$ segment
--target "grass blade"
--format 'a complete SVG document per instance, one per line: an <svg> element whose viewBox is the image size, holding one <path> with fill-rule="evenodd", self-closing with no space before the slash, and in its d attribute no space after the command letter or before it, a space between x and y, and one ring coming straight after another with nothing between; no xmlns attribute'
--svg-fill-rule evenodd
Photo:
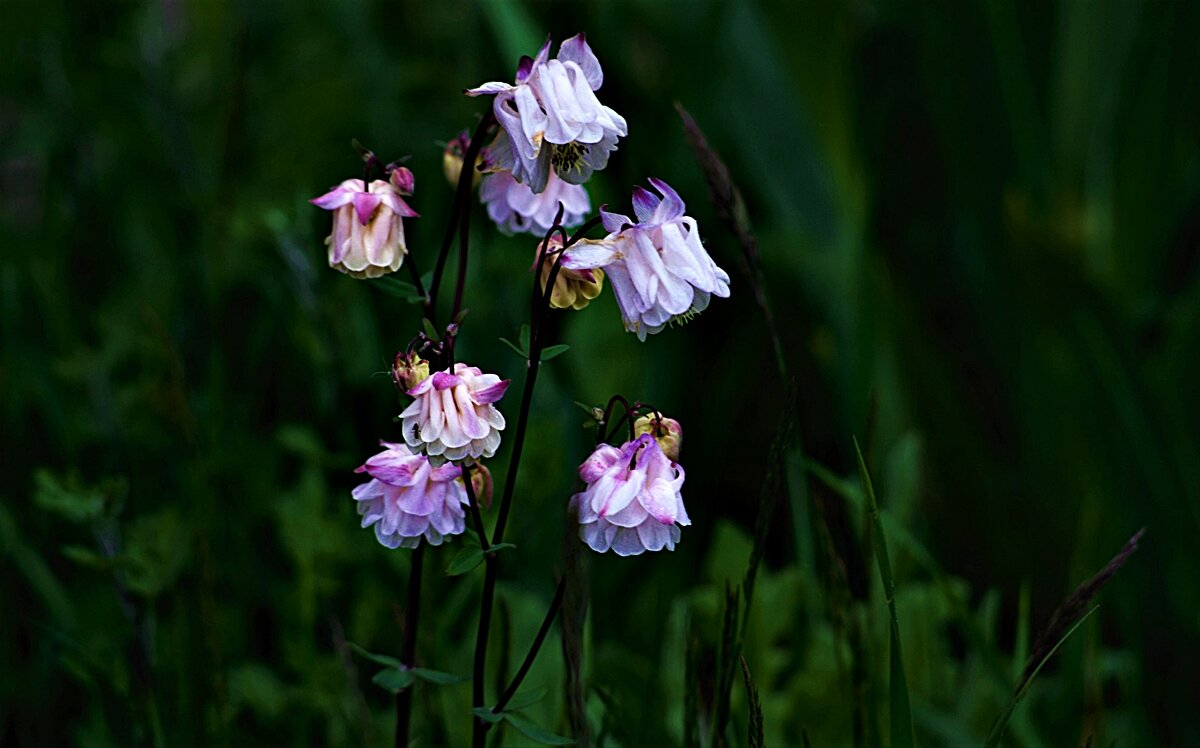
<svg viewBox="0 0 1200 748"><path fill-rule="evenodd" d="M870 477L856 439L854 443L860 476L870 515L872 543L882 580L890 616L890 685L889 689L891 746L895 748L911 748L914 743L913 726L909 696L903 663L895 598L895 584L885 539L881 517Z"/></svg>
<svg viewBox="0 0 1200 748"><path fill-rule="evenodd" d="M741 666L747 691L748 713L747 727L748 733L748 748L764 748L764 733L762 708L757 687L753 679L744 656L738 656Z"/></svg>

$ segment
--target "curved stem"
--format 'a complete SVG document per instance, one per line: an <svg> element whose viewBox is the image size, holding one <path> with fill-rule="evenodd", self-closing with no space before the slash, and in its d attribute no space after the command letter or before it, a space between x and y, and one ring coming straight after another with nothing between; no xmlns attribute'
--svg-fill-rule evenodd
<svg viewBox="0 0 1200 748"><path fill-rule="evenodd" d="M412 667L415 663L415 649L420 607L420 596L425 545L421 542L412 553L407 598L405 629L400 660L407 667ZM396 723L395 744L396 748L403 748L407 747L411 716L413 685L399 691L396 697Z"/></svg>
<svg viewBox="0 0 1200 748"><path fill-rule="evenodd" d="M475 169L475 163L482 148L487 131L495 121L493 110L489 108L477 126L466 151L456 190L454 202L432 277L430 293L426 298L425 315L432 322L436 322L436 302L442 276L461 211L467 211Z"/></svg>
<svg viewBox="0 0 1200 748"><path fill-rule="evenodd" d="M527 655L520 668L491 711L495 714L500 713L513 697L531 668L534 661L542 645L561 606L565 590L565 578L559 581L554 597Z"/></svg>

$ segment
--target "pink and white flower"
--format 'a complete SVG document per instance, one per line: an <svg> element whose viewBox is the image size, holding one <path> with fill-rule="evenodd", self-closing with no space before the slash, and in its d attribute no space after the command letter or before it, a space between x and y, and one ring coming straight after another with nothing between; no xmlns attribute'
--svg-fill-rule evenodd
<svg viewBox="0 0 1200 748"><path fill-rule="evenodd" d="M415 399L401 414L405 440L410 447L447 460L460 460L464 458L491 458L500 444L500 432L505 426L505 418L492 404L502 398L510 382L492 374L485 374L478 368L457 362L451 370L437 372L408 391Z"/></svg>
<svg viewBox="0 0 1200 748"><path fill-rule="evenodd" d="M423 536L430 545L439 545L448 537L461 534L465 527L465 511L468 501L459 466L451 464L434 467L425 455L415 454L405 445L380 442L386 449L368 460L354 472L369 474L371 480L354 488L352 492L364 528L374 525L377 539L388 548L416 548Z"/></svg>
<svg viewBox="0 0 1200 748"><path fill-rule="evenodd" d="M362 179L350 179L310 202L318 207L334 212L333 229L326 241L329 251L330 267L357 278L372 278L396 271L401 265L407 251L402 218L419 216L404 200L402 195L411 194L413 182L411 171L402 167L393 171L391 181L374 180L367 190Z"/></svg>
<svg viewBox="0 0 1200 748"><path fill-rule="evenodd" d="M680 526L691 525L680 494L685 475L682 468L668 458L650 434L644 434L618 448L603 443L579 468L579 474L588 487L572 497L570 504L580 523L580 538L597 553L612 550L620 556L638 555L645 551L673 550L681 535Z"/></svg>
<svg viewBox="0 0 1200 748"><path fill-rule="evenodd" d="M603 169L619 138L628 134L626 121L612 109L600 103L594 92L602 86L603 74L598 60L587 43L584 34L579 34L561 43L557 59L549 60L549 38L535 58L522 57L517 70L515 85L499 82L490 82L466 91L469 96L494 95L493 111L502 129L496 140L485 150L484 170L511 170L515 178L539 194L547 188L550 170L571 184L583 184L594 170Z"/></svg>
<svg viewBox="0 0 1200 748"><path fill-rule="evenodd" d="M536 194L527 186L517 181L508 170L486 174L480 188L480 199L486 204L488 214L503 234L528 233L543 235L553 226L560 202L564 208L562 226L569 227L579 225L591 208L587 191L583 186L572 184L551 173L544 191Z"/></svg>
<svg viewBox="0 0 1200 748"><path fill-rule="evenodd" d="M626 328L644 341L648 333L658 333L671 321L683 321L708 307L711 296L729 297L729 275L715 264L701 243L696 221L685 214L685 205L679 195L663 181L651 178L650 183L663 197L636 186L633 195L636 223L626 216L602 210L603 225L610 233L604 241L574 247L564 256L563 267L577 269L602 267L610 279Z"/></svg>

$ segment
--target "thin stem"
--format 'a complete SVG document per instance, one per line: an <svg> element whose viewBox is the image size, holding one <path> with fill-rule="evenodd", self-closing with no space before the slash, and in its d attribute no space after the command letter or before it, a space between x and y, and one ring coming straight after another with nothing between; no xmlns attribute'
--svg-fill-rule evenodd
<svg viewBox="0 0 1200 748"><path fill-rule="evenodd" d="M565 590L565 578L559 581L550 607L520 668L491 711L496 714L500 713L516 693L522 682L528 673L542 645L561 606Z"/></svg>
<svg viewBox="0 0 1200 748"><path fill-rule="evenodd" d="M483 707L485 703L485 685L484 678L488 639L496 579L496 570L495 553L485 554L485 576L483 592L481 600L480 620L477 635L473 669L472 700L473 707ZM489 724L477 716L473 725L473 747L478 748L485 748L485 737Z"/></svg>
<svg viewBox="0 0 1200 748"><path fill-rule="evenodd" d="M456 190L454 202L432 277L430 293L426 298L425 309L425 317L436 323L436 302L445 265L458 223L460 212L467 210L476 161L481 150L488 129L496 121L492 110L488 109L476 128L466 151Z"/></svg>
<svg viewBox="0 0 1200 748"><path fill-rule="evenodd" d="M426 297L426 292L418 269L415 263L415 258L410 251L405 263L408 266L412 281L420 297Z"/></svg>
<svg viewBox="0 0 1200 748"><path fill-rule="evenodd" d="M400 660L403 665L410 667L415 664L416 639L420 608L420 599L425 543L420 543L412 553L407 598L405 628ZM408 744L408 739L411 717L413 685L396 693L396 721L395 748L405 748Z"/></svg>

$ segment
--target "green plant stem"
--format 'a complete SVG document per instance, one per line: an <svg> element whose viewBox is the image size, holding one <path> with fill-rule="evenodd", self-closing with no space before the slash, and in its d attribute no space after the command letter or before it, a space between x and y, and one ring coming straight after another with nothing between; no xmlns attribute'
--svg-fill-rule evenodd
<svg viewBox="0 0 1200 748"><path fill-rule="evenodd" d="M565 590L565 577L557 585L555 595L525 659L512 680L492 709L493 713L500 714L516 693L531 667L542 645L561 606Z"/></svg>
<svg viewBox="0 0 1200 748"><path fill-rule="evenodd" d="M419 618L423 563L425 545L422 541L412 553L406 606L404 635L400 659L402 664L408 667L415 665L415 652L418 622ZM395 744L396 748L405 748L408 744L414 684L400 690L396 696L396 721Z"/></svg>

